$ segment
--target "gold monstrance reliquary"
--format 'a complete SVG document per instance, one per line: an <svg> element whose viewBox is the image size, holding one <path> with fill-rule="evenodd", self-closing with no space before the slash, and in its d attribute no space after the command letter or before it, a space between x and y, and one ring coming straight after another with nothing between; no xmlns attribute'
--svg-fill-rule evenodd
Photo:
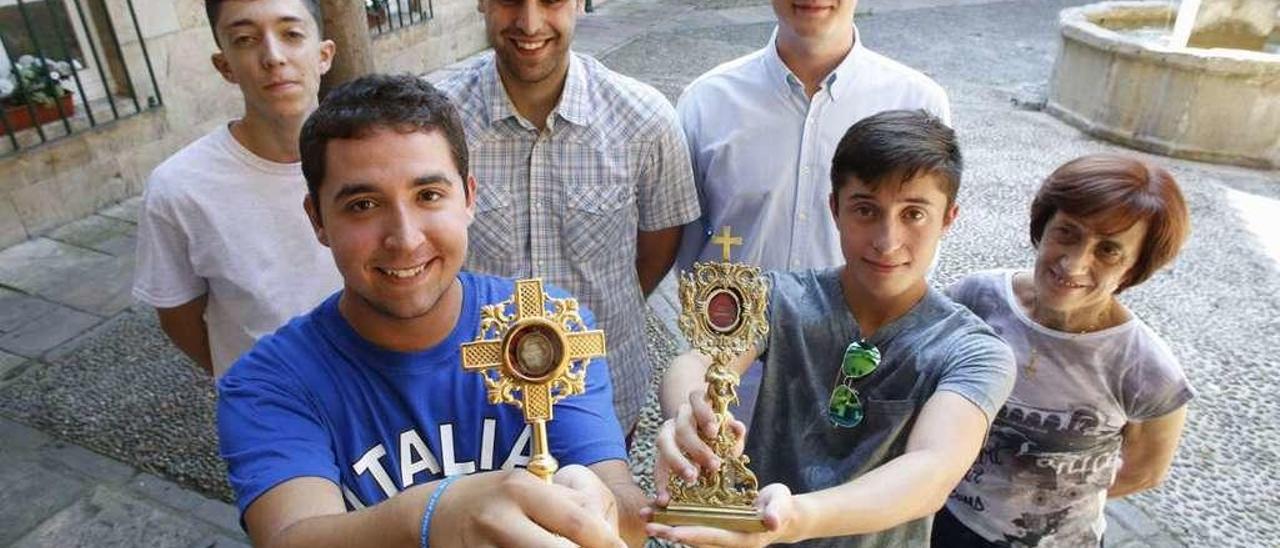
<svg viewBox="0 0 1280 548"><path fill-rule="evenodd" d="M693 349L711 359L711 364L705 375L708 401L718 419L719 429L714 437L706 440L721 462L720 470L701 473L695 483L688 483L673 473L669 480L670 504L654 514L654 521L670 525L701 525L746 532L758 532L766 530L761 515L755 505L758 489L757 479L747 466L749 459L745 454L733 455L739 437L731 427L734 419L728 408L737 402L738 375L729 365L768 333L766 306L769 287L759 268L730 261L731 247L742 243L741 237L733 237L728 226L711 242L722 247L722 262L696 262L692 273L682 272L679 281L679 292L682 308L679 325Z"/></svg>
<svg viewBox="0 0 1280 548"><path fill-rule="evenodd" d="M527 470L549 483L558 468L557 460L550 454L547 425L553 418L553 406L562 399L585 392L588 363L592 358L606 356L605 333L600 330L588 330L579 313L577 300L571 298L555 299L545 294L541 279L516 280L512 299L482 307L477 340L460 345L464 370L482 373L487 390L488 401L492 404L510 404L520 408L527 423L532 426L533 446Z"/></svg>

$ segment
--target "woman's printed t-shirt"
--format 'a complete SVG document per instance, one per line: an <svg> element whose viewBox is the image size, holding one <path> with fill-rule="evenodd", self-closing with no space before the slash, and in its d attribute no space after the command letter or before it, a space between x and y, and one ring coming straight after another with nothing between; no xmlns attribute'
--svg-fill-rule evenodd
<svg viewBox="0 0 1280 548"><path fill-rule="evenodd" d="M1018 377L1010 397L997 416L977 460L950 497L947 507L959 521L986 539L1001 545L1074 548L1098 545L1103 535L1105 498L1118 470L1123 428L1128 422L1157 418L1178 409L1193 396L1179 363L1159 337L1137 317L1123 324L1092 333L1072 334L1049 329L1031 320L1016 299L1012 287L1013 271L994 271L970 275L947 289L950 296L976 313L1010 344L1019 365Z"/></svg>

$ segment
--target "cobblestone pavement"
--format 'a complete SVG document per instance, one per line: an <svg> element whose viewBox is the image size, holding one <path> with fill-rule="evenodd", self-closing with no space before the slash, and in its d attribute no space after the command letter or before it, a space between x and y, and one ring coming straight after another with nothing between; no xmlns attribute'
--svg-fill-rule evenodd
<svg viewBox="0 0 1280 548"><path fill-rule="evenodd" d="M0 252L0 458L11 464L0 475L0 546L237 546L247 542L237 525L212 429L213 388L166 342L148 308L133 305L130 293L137 198ZM1194 235L1176 266L1126 296L1126 303L1168 338L1199 392L1170 479L1159 489L1108 505L1108 547L1280 546L1276 414L1280 336L1280 233L1280 174L1160 158L1180 180L1193 208ZM1119 149L1087 137L1039 111L1057 42L1054 26L1058 9L1083 2L958 0L862 0L858 24L867 45L927 72L948 88L967 163L960 220L943 247L938 283L980 268L1028 265L1032 255L1023 235L1031 188L1057 164L1085 152ZM765 0L612 0L581 21L575 46L620 71L650 83L672 98L700 72L763 45L773 26ZM683 343L671 333L676 308L670 279L650 301L649 344L661 364ZM651 405L633 455L639 478L646 481L656 409Z"/></svg>

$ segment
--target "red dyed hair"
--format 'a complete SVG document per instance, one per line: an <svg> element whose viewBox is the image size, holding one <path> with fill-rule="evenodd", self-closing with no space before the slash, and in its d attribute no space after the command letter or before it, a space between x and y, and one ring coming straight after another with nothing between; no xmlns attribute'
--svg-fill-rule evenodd
<svg viewBox="0 0 1280 548"><path fill-rule="evenodd" d="M1188 234L1190 225L1187 206L1177 183L1168 171L1147 161L1117 154L1091 154L1070 161L1056 169L1042 184L1031 206L1030 236L1032 244L1038 246L1048 221L1059 211L1084 220L1096 231L1106 234L1124 231L1138 221L1146 219L1148 227L1139 255L1116 292L1140 284L1176 257Z"/></svg>

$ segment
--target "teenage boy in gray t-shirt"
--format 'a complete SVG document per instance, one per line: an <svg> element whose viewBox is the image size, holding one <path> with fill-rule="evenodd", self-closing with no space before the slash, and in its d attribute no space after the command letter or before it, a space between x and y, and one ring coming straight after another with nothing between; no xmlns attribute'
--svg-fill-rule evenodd
<svg viewBox="0 0 1280 548"><path fill-rule="evenodd" d="M839 233L845 264L838 268L792 273L769 272L769 335L733 364L740 374L758 357L766 367L745 449L762 486L757 505L762 508L767 532L747 534L706 527L647 525L649 535L694 545L745 546L803 542L808 546L928 546L931 519L975 458L990 423L1008 395L1015 377L1012 352L981 320L928 286L925 278L939 242L956 217L961 158L953 130L925 111L887 111L856 122L839 143L832 162L830 209ZM716 429L714 416L704 397L707 358L693 352L677 357L664 380L660 395L667 420L658 434L657 504L667 504L666 475L673 472L692 482L701 468L718 469L718 461L698 434L709 435ZM856 360L879 351L879 359Z"/></svg>

